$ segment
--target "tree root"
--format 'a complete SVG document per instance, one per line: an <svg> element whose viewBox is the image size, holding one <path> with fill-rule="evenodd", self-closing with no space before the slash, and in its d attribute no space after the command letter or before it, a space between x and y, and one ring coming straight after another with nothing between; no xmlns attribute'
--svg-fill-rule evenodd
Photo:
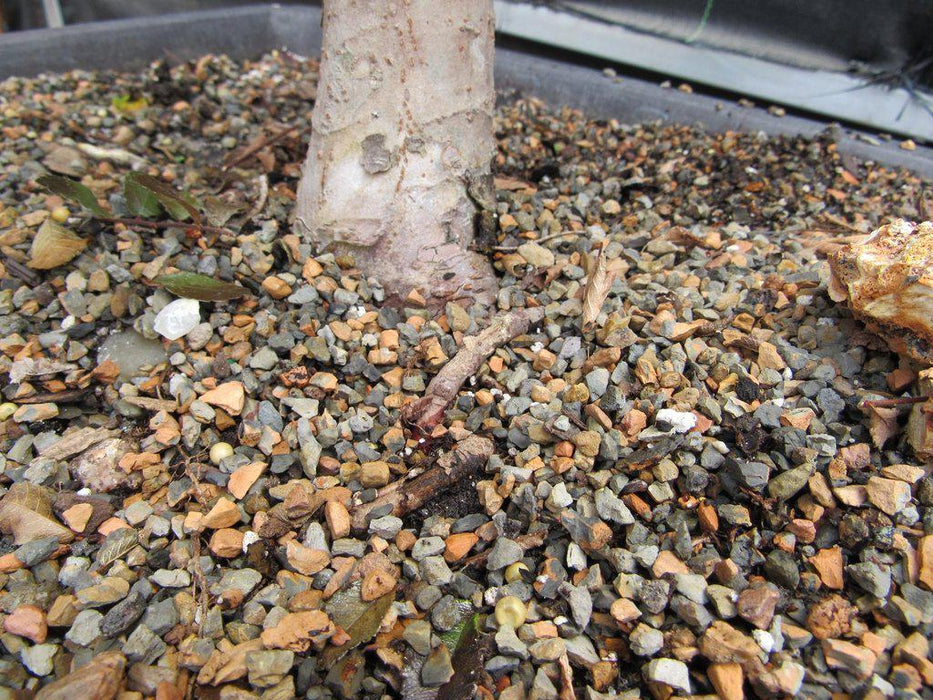
<svg viewBox="0 0 933 700"><path fill-rule="evenodd" d="M351 514L351 526L354 531L365 531L368 527L370 518L374 511L382 511L391 504L391 510L386 513L401 517L415 510L461 480L481 469L493 452L494 448L492 441L487 438L476 436L470 436L455 445L453 449L438 458L436 465L414 477L402 479L383 488L374 500L355 508Z"/></svg>
<svg viewBox="0 0 933 700"><path fill-rule="evenodd" d="M537 307L516 310L495 317L486 328L476 335L464 337L462 347L431 381L423 397L403 407L402 418L409 425L427 436L442 421L447 408L454 399L464 382L475 374L485 360L500 346L517 336L527 332L531 325L540 321L544 316L544 307Z"/></svg>

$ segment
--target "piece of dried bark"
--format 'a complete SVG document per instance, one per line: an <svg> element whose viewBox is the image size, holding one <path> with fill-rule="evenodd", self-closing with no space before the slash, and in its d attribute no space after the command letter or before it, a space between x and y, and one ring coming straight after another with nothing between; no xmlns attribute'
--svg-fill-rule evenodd
<svg viewBox="0 0 933 700"><path fill-rule="evenodd" d="M528 331L532 324L539 322L544 316L543 306L516 310L495 317L486 328L477 335L465 337L461 348L451 360L447 362L430 383L423 397L403 407L402 416L405 422L427 435L443 420L445 411L467 379L475 374L484 361L501 345Z"/></svg>
<svg viewBox="0 0 933 700"><path fill-rule="evenodd" d="M31 466L42 460L53 460L60 461L85 451L94 445L107 439L118 436L120 431L88 426L66 432L58 441L41 450L39 456L32 460Z"/></svg>

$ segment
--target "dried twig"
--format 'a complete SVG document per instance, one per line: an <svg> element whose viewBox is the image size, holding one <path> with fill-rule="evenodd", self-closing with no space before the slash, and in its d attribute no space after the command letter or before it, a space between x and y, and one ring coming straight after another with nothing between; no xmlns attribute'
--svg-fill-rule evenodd
<svg viewBox="0 0 933 700"><path fill-rule="evenodd" d="M470 436L461 441L450 451L438 458L436 465L424 472L410 479L402 479L382 489L375 499L354 509L351 515L351 525L355 531L365 531L369 525L370 513L391 504L391 514L400 517L422 506L459 481L480 470L494 451L492 440L477 436Z"/></svg>
<svg viewBox="0 0 933 700"><path fill-rule="evenodd" d="M112 223L120 223L129 226L145 228L155 230L173 228L179 228L189 230L195 230L207 233L237 235L232 230L222 227L217 227L201 224L171 221L151 221L139 218L109 217L95 217L97 220Z"/></svg>
<svg viewBox="0 0 933 700"><path fill-rule="evenodd" d="M2 263L7 269L7 271L19 278L31 286L36 286L42 281L42 276L15 260L7 256L3 256Z"/></svg>
<svg viewBox="0 0 933 700"><path fill-rule="evenodd" d="M91 387L90 388L78 389L65 390L57 392L45 392L37 393L24 397L17 398L15 403L22 404L34 404L50 402L59 403L75 403L84 400L91 391Z"/></svg>
<svg viewBox="0 0 933 700"><path fill-rule="evenodd" d="M908 396L904 397L900 397L876 399L866 399L858 403L859 408L887 408L923 403L931 400L931 397L919 396Z"/></svg>
<svg viewBox="0 0 933 700"><path fill-rule="evenodd" d="M245 148L243 152L238 155L229 162L223 166L222 171L225 172L237 166L256 154L264 148L275 144L281 141L291 134L298 130L298 125L293 125L282 130L275 135L269 138L262 136L252 145ZM307 126L296 134L299 138L303 135L311 130L312 126Z"/></svg>
<svg viewBox="0 0 933 700"><path fill-rule="evenodd" d="M501 345L526 332L532 324L536 323L544 317L543 306L516 310L495 317L486 328L477 335L465 337L461 348L431 381L424 396L402 408L402 416L405 421L425 434L430 434L434 427L441 423L448 405L453 401L463 383L477 371L485 360L490 355Z"/></svg>

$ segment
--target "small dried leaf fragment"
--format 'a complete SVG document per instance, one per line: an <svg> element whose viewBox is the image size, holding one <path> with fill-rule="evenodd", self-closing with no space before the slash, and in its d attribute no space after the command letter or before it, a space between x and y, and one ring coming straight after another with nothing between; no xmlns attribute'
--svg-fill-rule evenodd
<svg viewBox="0 0 933 700"><path fill-rule="evenodd" d="M264 630L261 635L262 643L266 648L277 649L288 649L301 653L308 651L313 644L316 649L322 648L325 643L336 631L333 623L325 612L318 610L288 613L281 619L277 625Z"/></svg>
<svg viewBox="0 0 933 700"><path fill-rule="evenodd" d="M896 408L874 407L869 407L869 432L876 447L881 449L888 440L896 435L900 432L900 428L898 424L898 412Z"/></svg>
<svg viewBox="0 0 933 700"><path fill-rule="evenodd" d="M203 199L202 203L206 217L211 225L220 227L225 226L232 217L244 210L244 206L240 203L217 196L208 196Z"/></svg>
<svg viewBox="0 0 933 700"><path fill-rule="evenodd" d="M93 571L105 571L109 565L123 557L139 543L138 531L128 527L121 527L109 534L98 552L96 559L91 569Z"/></svg>
<svg viewBox="0 0 933 700"><path fill-rule="evenodd" d="M588 278L584 289L582 319L582 323L585 328L595 322L600 312L603 303L608 295L616 276L607 270L607 262L604 251L600 251L596 259L593 269Z"/></svg>
<svg viewBox="0 0 933 700"><path fill-rule="evenodd" d="M48 218L42 225L34 238L30 252L29 267L42 270L53 269L69 262L82 252L87 245L87 241L83 240L67 228Z"/></svg>
<svg viewBox="0 0 933 700"><path fill-rule="evenodd" d="M62 543L69 542L74 538L73 533L57 521L52 514L51 499L49 491L43 487L27 482L13 484L0 502L0 532L13 535L15 544L20 545L47 537L57 536Z"/></svg>
<svg viewBox="0 0 933 700"><path fill-rule="evenodd" d="M74 148L67 146L54 145L43 159L42 164L52 172L71 177L81 177L87 169L88 165L86 160L81 152Z"/></svg>

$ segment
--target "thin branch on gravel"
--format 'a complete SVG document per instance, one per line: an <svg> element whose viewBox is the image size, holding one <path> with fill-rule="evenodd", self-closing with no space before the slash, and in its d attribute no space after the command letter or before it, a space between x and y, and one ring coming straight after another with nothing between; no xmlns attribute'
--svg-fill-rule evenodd
<svg viewBox="0 0 933 700"><path fill-rule="evenodd" d="M20 404L34 404L50 402L61 403L75 403L83 400L91 393L91 387L88 388L65 390L57 392L48 392L36 393L29 396L17 398L16 402Z"/></svg>
<svg viewBox="0 0 933 700"><path fill-rule="evenodd" d="M267 138L263 136L255 143L247 148L227 164L223 166L222 171L225 172L244 162L264 148L276 144L299 129L299 125L293 125L282 130L278 133L271 137ZM307 126L296 133L299 138L306 133L311 131L312 126Z"/></svg>
<svg viewBox="0 0 933 700"><path fill-rule="evenodd" d="M40 275L17 261L7 256L3 256L0 260L9 272L22 280L31 286L36 286L40 283L42 279Z"/></svg>
<svg viewBox="0 0 933 700"><path fill-rule="evenodd" d="M464 382L476 373L482 364L499 346L528 331L532 324L539 322L544 316L544 307L537 307L516 310L495 317L486 328L477 335L464 337L461 349L438 373L431 381L424 396L402 408L402 416L405 422L426 434L430 434L435 427L442 422L446 409L456 396Z"/></svg>
<svg viewBox="0 0 933 700"><path fill-rule="evenodd" d="M401 517L415 510L442 493L458 482L481 469L494 451L493 442L487 438L474 435L466 438L455 445L453 449L438 458L435 466L410 479L402 479L382 489L374 500L356 507L351 514L351 527L356 531L364 531L368 528L370 516L374 511L381 510L388 505L393 506L389 514Z"/></svg>
<svg viewBox="0 0 933 700"><path fill-rule="evenodd" d="M921 396L909 396L905 397L900 397L877 399L868 399L864 400L859 403L859 408L886 408L923 403L931 400L931 397Z"/></svg>
<svg viewBox="0 0 933 700"><path fill-rule="evenodd" d="M189 230L196 230L206 233L236 235L235 232L223 227L216 227L200 224L171 221L153 221L137 218L111 217L96 217L98 221L102 221L110 223L120 223L125 225L151 229L155 230L173 228L179 228Z"/></svg>

